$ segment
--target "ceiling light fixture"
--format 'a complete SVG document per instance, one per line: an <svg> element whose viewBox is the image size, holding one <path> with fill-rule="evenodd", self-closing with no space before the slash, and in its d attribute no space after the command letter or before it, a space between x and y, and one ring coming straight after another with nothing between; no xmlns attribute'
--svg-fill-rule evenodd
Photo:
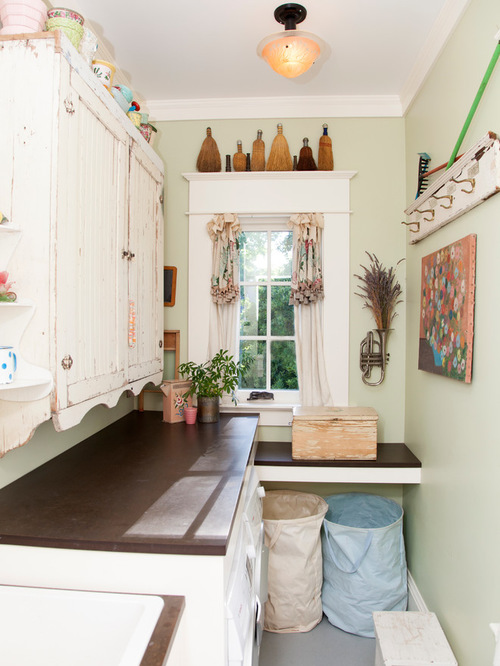
<svg viewBox="0 0 500 666"><path fill-rule="evenodd" d="M264 38L259 44L257 48L258 55L267 61L271 68L279 74L287 78L295 78L306 72L319 57L324 44L322 40L312 33L296 30L296 24L301 22L306 18L307 12L303 6L295 3L288 3L278 7L274 13L275 20L285 26L285 32L275 33Z"/></svg>

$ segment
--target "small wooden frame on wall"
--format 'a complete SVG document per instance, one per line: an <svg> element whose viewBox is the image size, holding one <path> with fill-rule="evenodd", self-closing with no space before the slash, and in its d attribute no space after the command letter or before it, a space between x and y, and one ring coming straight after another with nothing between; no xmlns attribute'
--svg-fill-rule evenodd
<svg viewBox="0 0 500 666"><path fill-rule="evenodd" d="M175 305L176 287L177 271L177 267L168 266L164 266L164 277L163 281L164 287L164 306L170 307Z"/></svg>

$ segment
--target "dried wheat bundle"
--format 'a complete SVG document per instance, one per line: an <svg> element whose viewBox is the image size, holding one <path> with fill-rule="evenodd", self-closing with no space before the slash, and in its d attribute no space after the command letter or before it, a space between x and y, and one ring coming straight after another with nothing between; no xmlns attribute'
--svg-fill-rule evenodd
<svg viewBox="0 0 500 666"><path fill-rule="evenodd" d="M396 305L401 302L402 289L396 278L395 269L392 267L388 269L383 266L375 255L366 252L371 262L370 267L360 266L365 271L362 276L356 274L353 276L360 280L359 288L361 293L355 292L355 294L361 297L364 301L364 307L372 311L376 324L376 328L381 329L388 329L395 316L397 316L395 309ZM405 259L401 259L398 264Z"/></svg>

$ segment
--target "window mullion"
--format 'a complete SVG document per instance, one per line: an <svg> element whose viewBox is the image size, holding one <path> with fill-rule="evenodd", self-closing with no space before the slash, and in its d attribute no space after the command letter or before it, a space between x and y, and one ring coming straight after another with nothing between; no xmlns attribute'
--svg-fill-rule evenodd
<svg viewBox="0 0 500 666"><path fill-rule="evenodd" d="M267 246L268 250L267 257L267 316L266 339L266 385L268 391L271 387L271 311L271 268L272 246L271 240L272 238L270 229L267 232Z"/></svg>

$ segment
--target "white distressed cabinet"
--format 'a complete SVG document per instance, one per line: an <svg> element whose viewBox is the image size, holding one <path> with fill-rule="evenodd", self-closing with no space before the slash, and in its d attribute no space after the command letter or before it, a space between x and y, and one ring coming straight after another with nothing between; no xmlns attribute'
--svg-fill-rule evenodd
<svg viewBox="0 0 500 666"><path fill-rule="evenodd" d="M163 164L63 34L43 33L27 38L11 36L0 38L0 87L6 94L6 123L1 130L0 149L6 168L0 171L0 209L23 234L8 268L19 296L30 298L36 305L35 314L20 342L22 355L51 372L56 384L48 400L56 429L61 430L75 425L96 404L114 405L125 389L137 394L148 381L159 383L162 375L163 307L162 291L163 225L161 203L163 180ZM30 422L26 428L15 409L9 417L21 432L18 442L0 441L4 451L26 441L37 423Z"/></svg>

